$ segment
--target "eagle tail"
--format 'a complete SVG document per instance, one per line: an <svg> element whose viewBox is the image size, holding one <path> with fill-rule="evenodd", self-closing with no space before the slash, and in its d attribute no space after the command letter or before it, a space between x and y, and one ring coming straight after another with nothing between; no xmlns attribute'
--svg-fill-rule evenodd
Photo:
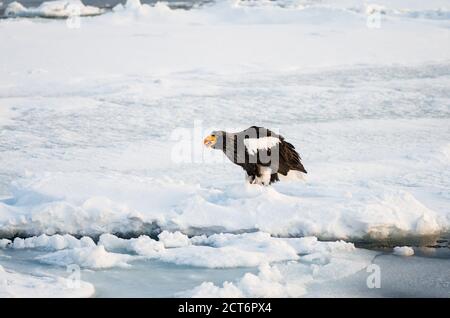
<svg viewBox="0 0 450 318"><path fill-rule="evenodd" d="M295 168L292 169L295 170L300 171L302 172L306 174L307 174L307 172L302 163L298 163L300 164Z"/></svg>
<svg viewBox="0 0 450 318"><path fill-rule="evenodd" d="M301 162L301 160L300 156L293 145L290 143L284 140L283 139L281 145L280 150L280 154L284 160L289 171L290 170L296 170L304 173L307 174L306 170ZM286 173L288 172L287 170Z"/></svg>

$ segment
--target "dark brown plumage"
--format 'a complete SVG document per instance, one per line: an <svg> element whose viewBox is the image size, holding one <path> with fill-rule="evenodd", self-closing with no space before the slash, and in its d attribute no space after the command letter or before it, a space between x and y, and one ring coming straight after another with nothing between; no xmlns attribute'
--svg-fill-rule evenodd
<svg viewBox="0 0 450 318"><path fill-rule="evenodd" d="M234 163L240 166L246 171L248 182L266 185L279 181L278 174L286 176L290 170L294 170L307 173L302 163L299 155L292 144L286 141L284 137L262 127L253 126L241 132L235 133L230 133L223 131L215 131L205 138L204 144L212 148L222 150L227 157Z"/></svg>

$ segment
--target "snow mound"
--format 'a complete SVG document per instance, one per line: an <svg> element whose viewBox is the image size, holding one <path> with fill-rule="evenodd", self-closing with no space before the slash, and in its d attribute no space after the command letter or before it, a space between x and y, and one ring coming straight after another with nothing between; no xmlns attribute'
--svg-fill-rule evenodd
<svg viewBox="0 0 450 318"><path fill-rule="evenodd" d="M234 282L225 281L220 287L210 282L204 282L200 285L190 290L177 294L180 297L270 297L300 297L306 294L310 287L329 283L355 274L370 265L376 253L367 251L357 250L350 244L343 242L329 242L325 246L324 242L317 242L312 238L308 238L304 241L297 241L298 246L306 247L311 253L300 257L299 261L293 261L280 264L261 264L258 274L247 273L241 278Z"/></svg>
<svg viewBox="0 0 450 318"><path fill-rule="evenodd" d="M72 264L76 264L84 268L97 269L104 269L118 266L121 267L126 267L130 265L126 262L134 258L129 255L106 252L104 246L99 246L68 249L58 251L40 256L36 259L44 263L62 266L67 266Z"/></svg>
<svg viewBox="0 0 450 318"><path fill-rule="evenodd" d="M328 260L330 254L343 253L352 253L355 249L354 244L341 241L333 242L319 242L316 237L292 238L279 238L273 237L268 233L261 232L238 234L214 234L208 237L204 235L194 237L190 239L178 232L162 232L162 241L157 241L147 236L143 235L137 238L123 239L110 234L101 235L97 244L88 238L77 239L69 235L61 236L62 235L32 237L24 239L16 238L12 243L6 239L2 248L18 249L31 248L52 252L37 257L38 261L45 263L61 266L76 264L83 268L100 269L115 267L127 267L130 262L140 259L151 259L181 265L209 268L255 267L267 264L299 260L301 255L305 255L302 259L311 263L315 262L317 257L323 257L322 261Z"/></svg>
<svg viewBox="0 0 450 318"><path fill-rule="evenodd" d="M401 246L403 247L398 246L396 247L394 247L393 252L394 255L403 256L410 256L414 255L414 249L410 247L406 246Z"/></svg>
<svg viewBox="0 0 450 318"><path fill-rule="evenodd" d="M24 188L18 184L12 199L0 202L0 237L11 237L21 232L33 235L63 233L75 235L95 236L105 233L116 233L127 235L131 233L153 235L161 231L182 232L171 236L163 232L160 239L167 247L188 244L182 233L194 235L206 233L261 231L280 236L316 236L327 239L343 239L367 237L381 239L392 236L431 235L447 230L449 220L427 207L409 192L375 184L365 187L349 187L344 191L339 185L333 186L283 183L274 187L249 187L233 184L221 188L203 187L193 184L182 184L169 180L150 181L146 182L109 177L104 179L87 175L59 174L28 183ZM91 184L88 189L84 184Z"/></svg>
<svg viewBox="0 0 450 318"><path fill-rule="evenodd" d="M65 18L76 15L77 16L95 16L104 13L104 10L100 8L92 6L86 6L79 0L56 0L54 1L48 1L44 2L35 8L26 8L20 3L15 1L8 5L5 10L5 15L9 17L33 17L56 18Z"/></svg>
<svg viewBox="0 0 450 318"><path fill-rule="evenodd" d="M79 281L75 284L68 279L60 277L42 276L23 274L7 269L0 266L0 298L15 298L19 297L24 298L74 297L90 297L94 295L95 289L93 285L83 281Z"/></svg>
<svg viewBox="0 0 450 318"><path fill-rule="evenodd" d="M73 243L64 249L35 257L40 262L59 266L78 265L83 268L100 270L115 267L133 267L133 261L142 260L156 260L181 265L209 268L260 267L258 273L247 272L242 278L232 282L225 282L219 286L209 282L204 282L198 286L176 295L186 297L299 297L307 293L310 288L350 276L370 265L377 253L358 249L353 244L342 241L332 242L321 242L315 237L293 238L278 238L262 232L235 234L218 234L198 236L186 239L179 233L168 232L161 236L166 239L178 238L174 241L179 244L181 237L183 243L174 248L171 239L165 242L171 242L166 249L163 242L154 240L147 236L129 239L122 239L110 234L103 234L95 246L78 247L82 244ZM29 242L42 242L28 245L40 249L58 248L63 245L52 245L52 237L46 238L42 237L30 238ZM15 249L14 244L7 244L5 248ZM56 241L62 240L57 236Z"/></svg>
<svg viewBox="0 0 450 318"><path fill-rule="evenodd" d="M241 267L248 267L257 266L269 262L276 262L299 259L296 250L286 242L281 239L273 238L267 233L258 232L235 235L231 234L215 234L208 237L195 237L191 239L194 245L175 249L168 249L160 256L162 261L183 265L214 268Z"/></svg>
<svg viewBox="0 0 450 318"><path fill-rule="evenodd" d="M164 243L156 241L145 235L142 235L137 238L128 239L128 240L120 238L110 234L104 234L100 236L99 245L103 246L109 251L126 252L130 252L139 255L145 256L149 258L158 257L160 253L165 250Z"/></svg>
<svg viewBox="0 0 450 318"><path fill-rule="evenodd" d="M166 248L182 247L190 245L191 243L188 237L188 236L185 235L178 231L177 231L173 233L166 231L164 231L158 235L159 241L163 243Z"/></svg>
<svg viewBox="0 0 450 318"><path fill-rule="evenodd" d="M224 282L221 288L210 282L205 282L189 291L178 294L182 297L203 298L222 298L263 297L273 298L290 297L299 297L305 294L306 290L302 284L295 284L286 280L276 266L264 265L260 266L258 275L250 273L245 274L237 283L228 282Z"/></svg>
<svg viewBox="0 0 450 318"><path fill-rule="evenodd" d="M82 237L80 240L68 234L64 235L55 234L57 235L47 236L45 233L37 237L31 237L23 239L18 237L16 237L12 243L12 248L16 249L35 248L41 248L51 250L60 250L68 248L85 247L94 247L95 245L94 241L89 237Z"/></svg>
<svg viewBox="0 0 450 318"><path fill-rule="evenodd" d="M142 236L136 239L131 239L127 240L118 238L110 234L105 234L100 237L99 244L105 247L109 251L121 252L125 251L151 259L157 259L164 262L198 267L215 268L249 267L256 266L268 262L275 262L298 259L296 249L283 240L271 237L268 233L255 233L235 235L229 234L216 234L209 237L203 236L189 239L176 232L175 233L163 232L163 242L153 240L147 236ZM175 242L167 238L178 237ZM183 238L182 242L179 238Z"/></svg>
<svg viewBox="0 0 450 318"><path fill-rule="evenodd" d="M125 4L124 5L120 3L116 5L113 9L113 10L116 14L120 14L120 13L124 14L145 15L149 13L152 8L150 5L146 4L142 4L140 0L127 0ZM170 10L170 8L165 3L157 2L155 5L155 9L161 8L165 8L165 10Z"/></svg>

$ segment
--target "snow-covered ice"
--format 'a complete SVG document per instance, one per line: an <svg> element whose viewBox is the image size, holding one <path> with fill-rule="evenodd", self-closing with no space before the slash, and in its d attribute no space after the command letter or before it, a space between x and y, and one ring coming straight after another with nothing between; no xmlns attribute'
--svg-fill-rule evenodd
<svg viewBox="0 0 450 318"><path fill-rule="evenodd" d="M129 255L125 255L107 252L102 245L94 247L90 247L67 249L43 255L38 260L44 263L53 264L63 266L68 266L72 264L80 265L81 267L95 269L112 268L110 267L120 266L124 267L128 266L127 261L131 258Z"/></svg>
<svg viewBox="0 0 450 318"><path fill-rule="evenodd" d="M26 275L45 277L52 277L66 283L69 275L66 270L69 266L80 266L79 278L91 285L82 285L85 290L73 291L75 296L89 295L89 286L98 285L101 290L94 292L98 296L138 295L188 297L321 297L325 296L342 297L373 297L403 295L418 296L425 295L422 285L430 286L430 295L437 297L446 297L450 291L448 283L448 259L430 258L411 256L407 264L397 263L403 259L386 253L355 248L351 242L323 242L314 237L290 238L276 238L264 233L258 233L204 235L190 238L185 246L165 248L162 243L145 236L139 238L121 239L109 234L103 235L95 246L78 247L84 243L75 244L76 238L65 236L65 240L72 242L71 246L60 250L52 244L50 236L47 244L31 245L27 250L9 243L0 252L0 259L5 267L17 267L19 271L32 271ZM380 272L380 288L369 287L368 282L375 268ZM111 284L111 279L120 281L127 289ZM164 236L180 236L174 233L168 233ZM163 278L158 276L158 272L164 272ZM158 293L163 284L164 291ZM39 286L33 292L38 293Z"/></svg>
<svg viewBox="0 0 450 318"><path fill-rule="evenodd" d="M56 236L56 238L44 236L29 238L28 249L38 251L38 255L33 258L35 262L65 267L76 265L83 269L99 270L113 267L130 268L135 262L145 260L156 260L171 264L208 268L218 268L259 267L259 274L246 273L238 283L226 282L220 288L207 281L190 291L180 291L171 296L203 296L207 295L211 296L280 297L285 296L295 297L303 295L306 291L306 285L312 281L333 280L353 274L368 265L377 253L354 249L354 244L343 242L319 242L316 237L293 238L275 238L266 233L257 232L241 234L215 234L208 237L203 235L189 239L187 244L177 247L166 248L159 242L145 236L129 239L121 239L109 234L102 235L97 245L92 246L78 247L86 244L70 236ZM14 250L24 250L23 245L7 244L2 251L10 253ZM53 243L54 240L72 242L63 249ZM163 236L179 236L174 233L168 233ZM40 242L35 245L30 242ZM295 262L300 259L301 263Z"/></svg>
<svg viewBox="0 0 450 318"><path fill-rule="evenodd" d="M80 0L55 0L53 1L46 1L37 7L27 8L23 6L20 2L15 1L10 3L6 8L4 14L9 17L33 17L56 18L65 18L76 15L79 16L89 16L98 15L104 13L103 9L97 7L84 5Z"/></svg>
<svg viewBox="0 0 450 318"><path fill-rule="evenodd" d="M92 297L95 291L93 284L82 281L77 282L79 285L74 288L70 285L71 281L67 278L48 276L27 275L8 270L0 266L0 298L7 298L24 297L28 298L57 297Z"/></svg>
<svg viewBox="0 0 450 318"><path fill-rule="evenodd" d="M370 263L420 261L418 256L404 258L358 249L346 241L396 241L416 237L434 240L450 231L450 67L449 14L447 1L376 1L376 5L360 1L219 1L188 10L174 10L162 2L150 7L134 0L96 17L81 17L79 28L69 28L63 19L0 19L0 249L0 262L8 278L21 287L27 279L43 285L64 278L66 265L77 264L97 288L106 282L98 278L118 273L131 276L147 267L191 269L193 278L176 290L170 288L165 295L271 296L380 295L361 292L360 284ZM308 173L306 179L286 181L267 187L245 185L242 170L202 146L203 137L214 129L236 131L253 125L265 126L280 133L299 150ZM13 11L37 14L56 11L63 16L67 1L46 2L37 9L23 8ZM20 256L56 275L31 272L29 267L14 269ZM174 156L178 145L186 145L183 160ZM207 268L211 276L195 276L195 268ZM79 296L91 296L94 291L87 287ZM420 260L425 269L430 264L440 263ZM15 296L13 289L0 291ZM444 295L443 287L435 295Z"/></svg>
<svg viewBox="0 0 450 318"><path fill-rule="evenodd" d="M68 234L62 235L57 234L52 236L47 236L45 233L37 237L29 237L24 239L17 237L11 242L11 247L15 249L38 248L53 250L60 250L68 248L83 247L91 247L95 246L94 241L89 237L83 237L79 240L72 236ZM8 242L5 241L5 247L8 246Z"/></svg>
<svg viewBox="0 0 450 318"><path fill-rule="evenodd" d="M283 239L271 237L270 234L261 232L238 234L214 234L208 237L204 236L195 236L190 239L179 232L172 233L162 232L158 241L144 235L137 238L125 239L119 238L111 234L104 234L100 237L97 245L91 240L85 237L78 239L69 235L61 236L61 235L32 237L25 239L16 238L13 242L5 242L1 247L5 249L35 249L48 252L36 258L41 262L63 266L76 264L82 267L94 269L128 265L128 262L141 258L154 259L175 264L211 268L252 267L267 263L295 260L299 258L298 254L311 250L326 251L332 247L339 249L353 250L354 246L350 243L338 242L333 243L319 242L313 237Z"/></svg>
<svg viewBox="0 0 450 318"><path fill-rule="evenodd" d="M165 248L181 247L190 245L191 243L187 235L181 233L181 232L177 231L173 233L165 231L164 231L158 235L159 241L163 243Z"/></svg>

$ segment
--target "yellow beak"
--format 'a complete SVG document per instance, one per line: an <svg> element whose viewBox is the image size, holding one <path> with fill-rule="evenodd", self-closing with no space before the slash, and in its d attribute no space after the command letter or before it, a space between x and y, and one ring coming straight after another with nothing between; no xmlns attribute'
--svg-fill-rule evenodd
<svg viewBox="0 0 450 318"><path fill-rule="evenodd" d="M215 136L210 135L208 136L204 139L204 145L208 147L209 147L213 146L216 142L217 141L217 137Z"/></svg>

